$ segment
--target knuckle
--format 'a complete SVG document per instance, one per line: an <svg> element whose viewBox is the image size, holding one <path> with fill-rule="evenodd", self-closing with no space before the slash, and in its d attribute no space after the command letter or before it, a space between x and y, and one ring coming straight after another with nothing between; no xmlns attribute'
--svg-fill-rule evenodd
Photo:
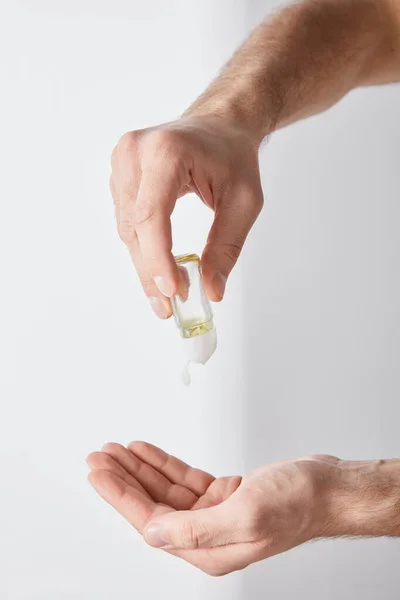
<svg viewBox="0 0 400 600"><path fill-rule="evenodd" d="M149 278L145 278L141 277L140 281L145 294L147 298L153 297L155 293L155 288L153 279Z"/></svg>
<svg viewBox="0 0 400 600"><path fill-rule="evenodd" d="M134 180L134 179L131 174L120 186L120 188L121 196L131 201L136 199L138 184L138 182Z"/></svg>
<svg viewBox="0 0 400 600"><path fill-rule="evenodd" d="M182 524L179 532L180 538L183 542L183 546L187 549L197 549L201 546L201 541L206 535L206 529L203 524L195 523L189 521Z"/></svg>
<svg viewBox="0 0 400 600"><path fill-rule="evenodd" d="M185 149L184 143L180 132L165 128L159 128L151 132L148 137L147 142L146 153L149 159L149 164L154 165L158 165L161 163L164 167L168 166L174 176L175 171L179 171L184 163Z"/></svg>
<svg viewBox="0 0 400 600"><path fill-rule="evenodd" d="M141 135L139 131L131 131L122 135L113 149L111 155L110 162L113 169L118 164L120 153L128 152L136 148Z"/></svg>
<svg viewBox="0 0 400 600"><path fill-rule="evenodd" d="M141 135L139 131L130 131L121 136L118 143L116 147L118 151L123 151L121 152L129 151L136 148L139 139Z"/></svg>
<svg viewBox="0 0 400 600"><path fill-rule="evenodd" d="M238 239L232 242L221 245L221 252L231 263L235 264L239 257L243 246L244 240L238 238Z"/></svg>
<svg viewBox="0 0 400 600"><path fill-rule="evenodd" d="M148 139L149 148L155 153L162 153L167 152L173 147L178 145L179 141L179 134L171 129L165 128L158 128L153 130L149 136Z"/></svg>
<svg viewBox="0 0 400 600"><path fill-rule="evenodd" d="M229 242L224 242L214 243L208 242L205 248L203 255L207 262L214 263L220 262L221 256L227 258L230 264L236 263L242 250L243 245L245 240L244 236L242 237L237 236L236 238Z"/></svg>
<svg viewBox="0 0 400 600"><path fill-rule="evenodd" d="M134 226L140 226L145 224L152 220L155 215L156 209L154 205L146 203L144 203L135 208L133 220L134 220Z"/></svg>
<svg viewBox="0 0 400 600"><path fill-rule="evenodd" d="M128 246L132 244L135 239L136 234L135 233L135 229L133 223L129 220L121 219L117 226L118 234L122 242Z"/></svg>
<svg viewBox="0 0 400 600"><path fill-rule="evenodd" d="M115 464L111 456L105 451L102 454L102 456L103 468L107 470L111 470Z"/></svg>
<svg viewBox="0 0 400 600"><path fill-rule="evenodd" d="M184 548L197 549L198 547L198 539L193 525L190 521L181 526L180 536L183 541Z"/></svg>

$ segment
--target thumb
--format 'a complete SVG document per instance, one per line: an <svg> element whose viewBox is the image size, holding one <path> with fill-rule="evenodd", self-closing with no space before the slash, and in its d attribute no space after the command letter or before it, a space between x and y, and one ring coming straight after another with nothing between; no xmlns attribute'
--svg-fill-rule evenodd
<svg viewBox="0 0 400 600"><path fill-rule="evenodd" d="M259 215L263 205L263 196L260 181L252 186L242 186L236 190L232 201L223 201L216 211L214 221L208 237L207 243L202 256L202 266L204 287L210 300L217 302L223 299L227 279L238 259L247 236Z"/></svg>
<svg viewBox="0 0 400 600"><path fill-rule="evenodd" d="M208 548L226 545L241 541L244 536L238 523L229 509L228 502L215 507L190 511L181 511L168 514L148 525L143 534L146 542L151 546L159 548L188 549Z"/></svg>

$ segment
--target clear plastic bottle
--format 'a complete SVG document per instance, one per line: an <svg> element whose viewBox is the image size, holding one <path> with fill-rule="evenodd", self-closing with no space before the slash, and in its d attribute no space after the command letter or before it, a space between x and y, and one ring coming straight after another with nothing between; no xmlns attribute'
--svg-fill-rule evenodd
<svg viewBox="0 0 400 600"><path fill-rule="evenodd" d="M216 349L217 341L216 331L213 321L213 315L210 303L206 296L203 286L200 260L196 253L175 257L180 276L180 285L178 294L172 298L172 307L175 320L184 341L184 345L189 361L204 364L208 361Z"/></svg>

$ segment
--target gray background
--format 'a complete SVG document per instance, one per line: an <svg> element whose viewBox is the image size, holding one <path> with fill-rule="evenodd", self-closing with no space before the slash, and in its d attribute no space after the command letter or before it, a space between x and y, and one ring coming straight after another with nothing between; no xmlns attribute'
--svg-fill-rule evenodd
<svg viewBox="0 0 400 600"><path fill-rule="evenodd" d="M220 343L218 352L207 368L195 372L191 389L183 389L178 376L184 359L173 323L161 324L152 315L137 284L130 261L116 236L108 184L110 151L122 132L174 118L199 94L250 29L274 4L226 0L146 0L60 0L4 0L0 7L0 74L2 85L0 156L2 163L0 218L1 307L0 318L0 395L2 411L0 431L0 596L6 600L124 600L128 598L225 599L393 599L399 596L399 545L397 540L335 541L312 543L223 579L214 580L173 558L147 548L130 527L94 494L86 483L85 455L108 441L150 440L189 462L220 475L242 472L264 463L314 452L332 453L346 459L398 456L399 335L400 319L399 284L399 86L358 90L325 114L277 133L261 154L266 206L229 285L226 301L215 309ZM201 251L211 216L195 198L181 200L173 220L175 252Z"/></svg>

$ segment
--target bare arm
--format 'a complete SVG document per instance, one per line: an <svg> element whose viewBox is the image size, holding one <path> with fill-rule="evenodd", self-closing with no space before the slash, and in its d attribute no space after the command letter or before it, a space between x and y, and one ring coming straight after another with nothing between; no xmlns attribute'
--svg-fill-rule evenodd
<svg viewBox="0 0 400 600"><path fill-rule="evenodd" d="M179 120L159 126L125 134L113 151L111 188L115 203L119 235L129 249L146 294L159 318L167 318L172 314L169 298L175 294L179 284L178 272L172 254L172 236L170 220L177 198L193 191L216 215L201 259L206 292L211 300L218 301L223 298L227 279L239 256L244 243L263 205L263 198L259 174L258 151L262 139L272 131L330 107L350 90L358 86L400 81L400 0L303 0L287 7L261 24L233 57L222 73Z"/></svg>
<svg viewBox="0 0 400 600"><path fill-rule="evenodd" d="M324 525L321 531L322 536L400 536L400 459L384 460L358 462L341 461L331 481L327 478L326 496L328 508Z"/></svg>
<svg viewBox="0 0 400 600"><path fill-rule="evenodd" d="M400 81L400 0L306 0L291 5L265 20L252 34L246 43L238 50L221 74L187 112L188 115L214 114L229 118L252 131L256 139L260 140L271 131L327 109L355 87Z"/></svg>

